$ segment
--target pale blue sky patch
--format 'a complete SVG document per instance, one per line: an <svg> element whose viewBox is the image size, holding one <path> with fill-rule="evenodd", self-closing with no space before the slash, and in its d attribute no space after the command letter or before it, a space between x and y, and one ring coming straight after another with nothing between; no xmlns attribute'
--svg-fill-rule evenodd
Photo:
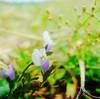
<svg viewBox="0 0 100 99"><path fill-rule="evenodd" d="M23 3L36 2L43 2L48 0L0 0L0 1L4 2L13 3Z"/></svg>

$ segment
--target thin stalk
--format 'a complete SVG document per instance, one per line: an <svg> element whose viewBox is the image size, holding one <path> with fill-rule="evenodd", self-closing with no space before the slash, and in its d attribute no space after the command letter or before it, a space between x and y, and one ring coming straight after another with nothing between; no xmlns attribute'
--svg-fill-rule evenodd
<svg viewBox="0 0 100 99"><path fill-rule="evenodd" d="M27 69L32 65L33 65L33 62L31 62L31 63L27 65L25 69L23 71L21 75L17 81L19 82L22 78ZM8 97L10 97L15 89L17 88L17 85L15 85L13 89L12 89L8 95Z"/></svg>
<svg viewBox="0 0 100 99"><path fill-rule="evenodd" d="M77 99L81 99L82 94L84 93L88 96L94 99L100 99L100 97L99 97L92 95L87 91L86 92L85 85L85 66L83 60L79 60L80 71L81 85L80 90L76 98Z"/></svg>
<svg viewBox="0 0 100 99"><path fill-rule="evenodd" d="M79 25L76 29L78 32L87 22L88 24L88 21L93 17L90 15L94 14L94 11L92 9L89 15L85 21L81 24L80 25L78 24ZM94 0L93 5L93 7L96 6L97 0ZM85 13L87 13L86 11ZM98 12L98 11L97 10L97 12ZM96 13L96 12L95 11L95 13Z"/></svg>
<svg viewBox="0 0 100 99"><path fill-rule="evenodd" d="M76 98L76 99L80 99L81 95L82 97L84 87L85 85L85 69L84 62L81 60L79 60L80 72L81 84L80 90Z"/></svg>
<svg viewBox="0 0 100 99"><path fill-rule="evenodd" d="M77 99L81 99L82 93L83 95L83 90L80 88L79 92L76 98Z"/></svg>
<svg viewBox="0 0 100 99"><path fill-rule="evenodd" d="M21 80L24 74L28 68L32 65L33 65L33 62L31 62L31 63L27 65L25 69L23 71L21 75L18 80L19 82Z"/></svg>
<svg viewBox="0 0 100 99"><path fill-rule="evenodd" d="M90 94L89 92L84 89L83 92L88 96L94 99L100 99L100 97L95 96Z"/></svg>

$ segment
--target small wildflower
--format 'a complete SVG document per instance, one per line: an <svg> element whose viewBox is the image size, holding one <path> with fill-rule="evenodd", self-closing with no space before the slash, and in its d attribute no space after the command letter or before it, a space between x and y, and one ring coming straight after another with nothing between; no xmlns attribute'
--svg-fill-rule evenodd
<svg viewBox="0 0 100 99"><path fill-rule="evenodd" d="M14 69L12 65L9 65L9 68L7 74L10 80L13 80L15 76L14 71Z"/></svg>
<svg viewBox="0 0 100 99"><path fill-rule="evenodd" d="M9 78L11 80L13 80L15 76L14 69L12 65L7 66L7 65L1 62L0 61L0 65L2 65L1 69L0 70L0 75L1 77L5 77L5 76Z"/></svg>
<svg viewBox="0 0 100 99"><path fill-rule="evenodd" d="M42 68L44 71L44 72L48 71L49 67L49 61L47 60L43 60L42 63Z"/></svg>
<svg viewBox="0 0 100 99"><path fill-rule="evenodd" d="M44 45L46 48L46 52L52 51L53 46L53 42L49 35L49 32L47 30L43 33L43 37Z"/></svg>
<svg viewBox="0 0 100 99"><path fill-rule="evenodd" d="M46 72L49 68L49 63L46 53L45 48L40 48L42 49L35 49L33 53L32 54L32 59L33 63L37 66L41 66L43 72Z"/></svg>

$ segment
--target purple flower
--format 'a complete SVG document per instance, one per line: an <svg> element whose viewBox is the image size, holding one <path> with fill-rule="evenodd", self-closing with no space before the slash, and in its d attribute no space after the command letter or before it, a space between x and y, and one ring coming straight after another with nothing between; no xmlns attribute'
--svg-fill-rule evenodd
<svg viewBox="0 0 100 99"><path fill-rule="evenodd" d="M47 60L43 60L42 63L42 70L44 70L44 72L48 71L49 67L49 61Z"/></svg>
<svg viewBox="0 0 100 99"><path fill-rule="evenodd" d="M7 74L10 80L13 80L15 76L13 67L11 66L13 65L10 65L8 70Z"/></svg>
<svg viewBox="0 0 100 99"><path fill-rule="evenodd" d="M47 30L43 32L43 37L44 45L46 48L46 52L52 51L53 46L53 42L49 35L49 32Z"/></svg>
<svg viewBox="0 0 100 99"><path fill-rule="evenodd" d="M49 68L49 64L48 59L46 53L45 48L40 48L42 49L35 49L33 53L32 54L32 60L33 62L36 66L40 66L41 67L43 72L46 72Z"/></svg>
<svg viewBox="0 0 100 99"><path fill-rule="evenodd" d="M49 34L49 32L48 31L44 31L43 35L44 47L44 48L39 49L35 49L33 53L32 54L32 59L33 63L37 66L41 66L43 72L44 74L47 70L48 72L49 66L49 62L47 57L47 53L52 51L53 46L53 42L50 37Z"/></svg>
<svg viewBox="0 0 100 99"><path fill-rule="evenodd" d="M7 77L11 80L13 80L15 76L14 69L12 65L7 66L6 64L0 62L1 67L2 65L0 72L0 76L2 77L6 76Z"/></svg>

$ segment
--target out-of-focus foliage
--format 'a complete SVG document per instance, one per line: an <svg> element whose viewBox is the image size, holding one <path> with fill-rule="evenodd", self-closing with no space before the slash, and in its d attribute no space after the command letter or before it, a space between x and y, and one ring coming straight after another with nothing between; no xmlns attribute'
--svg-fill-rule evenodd
<svg viewBox="0 0 100 99"><path fill-rule="evenodd" d="M16 87L13 92L15 93L11 96L13 97L17 94L20 95L16 98L21 97L25 97L25 99L28 97L34 96L34 99L36 99L41 96L43 99L44 95L48 99L49 96L54 97L54 99L58 98L57 97L57 96L62 97L62 94L66 94L67 97L69 97L73 98L76 94L79 87L79 81L80 81L79 77L80 73L79 68L79 59L82 59L84 61L86 70L86 89L88 90L95 95L100 95L100 39L100 1L98 0L84 0L83 1L79 0L55 0L55 1L43 3L29 4L7 4L1 3L0 6L0 42L0 57L1 61L3 61L7 64L14 64L15 66L16 73L14 81L10 82L10 87L15 85ZM41 48L42 44L42 36L41 38L42 32L47 29L50 33L52 38L53 38L54 46L53 53L49 58L50 63L54 65L54 69L51 73L47 73L46 78L47 82L43 83L43 79L42 77L40 68L34 66L34 65L29 68L25 73L23 78L21 82L19 84L17 81L18 78L26 66L28 64L32 61L31 56L32 53L35 48ZM9 91L8 88L9 90L8 84L6 84L8 89L3 93L3 94ZM0 94L2 94L1 92L0 90ZM4 55L7 54L7 56Z"/></svg>
<svg viewBox="0 0 100 99"><path fill-rule="evenodd" d="M5 95L9 93L10 90L8 82L4 79L0 79L0 97Z"/></svg>

